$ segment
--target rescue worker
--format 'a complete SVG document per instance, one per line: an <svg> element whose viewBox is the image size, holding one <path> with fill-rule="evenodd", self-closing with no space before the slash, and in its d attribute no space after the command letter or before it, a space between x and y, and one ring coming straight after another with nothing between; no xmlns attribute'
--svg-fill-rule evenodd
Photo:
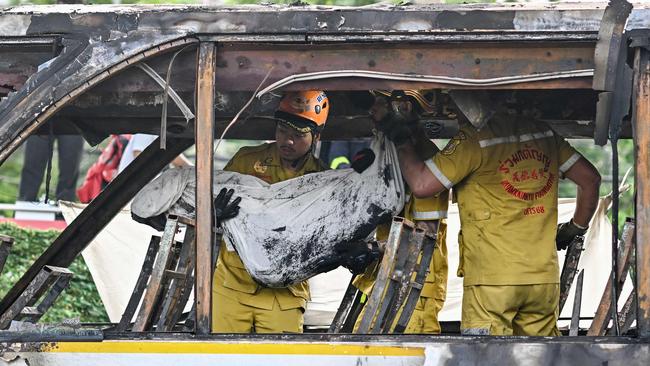
<svg viewBox="0 0 650 366"><path fill-rule="evenodd" d="M446 299L447 278L448 270L446 239L446 220L449 196L447 190L443 190L434 196L425 198L409 197L402 215L430 233L437 234L436 247L420 297L404 333L417 333L440 334L441 328L438 319L438 315ZM409 129L415 129L417 120L424 115L431 114L434 110L434 106L425 96L423 92L417 90L393 91L372 91L374 98L374 103L370 108L369 113L376 124L381 125L396 123L402 123L409 126ZM416 146L418 158L422 160L430 159L439 149L428 139L423 131L419 130ZM371 267L354 281L354 285L367 296L372 289L379 264ZM376 236L378 240L387 240L390 224L378 226ZM358 316L356 328L364 315Z"/></svg>
<svg viewBox="0 0 650 366"><path fill-rule="evenodd" d="M453 187L459 207L463 238L460 272L464 274L461 330L462 334L552 336L560 335L557 328L559 293L559 269L556 249L564 249L576 235L584 234L597 206L600 176L595 167L545 124L497 113L479 130L465 120L456 136L451 139L445 148L431 159L423 162L414 149L413 138L394 131L403 129L395 124L387 134L393 137L398 148L401 170L415 197L430 197ZM557 215L558 181L561 176L577 184L577 205L572 220L556 229Z"/></svg>
<svg viewBox="0 0 650 366"><path fill-rule="evenodd" d="M257 284L250 276L237 253L222 242L216 270L213 277L212 310L212 331L222 333L282 333L286 332L301 333L303 326L303 313L310 296L307 281L284 288L264 288ZM281 101L275 116L277 120L275 135L275 142L252 147L243 147L233 157L223 170L253 175L269 183L275 183L327 169L313 154L314 147L327 120L330 107L328 99L324 92L312 90L288 93Z"/></svg>

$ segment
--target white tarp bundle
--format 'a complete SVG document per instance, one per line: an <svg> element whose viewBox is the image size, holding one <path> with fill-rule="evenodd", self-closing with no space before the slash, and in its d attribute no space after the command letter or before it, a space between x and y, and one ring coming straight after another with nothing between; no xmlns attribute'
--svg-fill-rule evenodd
<svg viewBox="0 0 650 366"><path fill-rule="evenodd" d="M360 174L351 169L333 170L315 173L273 184L269 184L255 177L232 172L219 171L214 174L214 194L223 188L233 188L236 195L242 197L238 216L225 222L224 228L226 240L238 253L251 276L261 284L271 287L283 287L303 281L319 273L335 268L342 249L349 243L364 239L370 234L380 222L389 220L404 208L405 190L394 145L382 136L377 136L370 145L376 156L373 164ZM131 208L135 215L146 218L165 213L194 217L195 175L193 167L168 170L142 189L134 199Z"/></svg>

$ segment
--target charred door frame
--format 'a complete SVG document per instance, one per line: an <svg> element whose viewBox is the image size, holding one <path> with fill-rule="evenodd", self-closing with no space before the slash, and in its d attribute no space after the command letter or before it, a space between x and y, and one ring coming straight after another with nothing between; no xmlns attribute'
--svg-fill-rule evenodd
<svg viewBox="0 0 650 366"><path fill-rule="evenodd" d="M0 132L10 133L3 130L15 131L8 140L0 138L0 144L6 145L0 153L0 164L50 117L78 96L109 77L142 60L197 42L194 38L182 37L178 34L157 37L151 34L134 34L132 48L125 47L119 42L107 42L106 50L114 50L113 58L102 59L107 56L93 54L93 48L98 46L85 41L77 44L71 56L60 60L57 69L39 71L31 85L26 85L18 96L7 101L16 103L11 108L0 113L0 120L8 121ZM159 141L153 143L103 191L88 206L55 240L9 291L0 303L0 313L4 312L19 296L44 265L68 267L97 234L142 187L152 179L161 169L192 144L192 140L171 138L168 142L167 150L158 151ZM156 39L161 40L152 43Z"/></svg>
<svg viewBox="0 0 650 366"><path fill-rule="evenodd" d="M650 33L648 33L646 45L636 48L634 62L633 123L635 154L635 181L636 193L635 198L636 236L636 264L637 326L640 337L650 337Z"/></svg>

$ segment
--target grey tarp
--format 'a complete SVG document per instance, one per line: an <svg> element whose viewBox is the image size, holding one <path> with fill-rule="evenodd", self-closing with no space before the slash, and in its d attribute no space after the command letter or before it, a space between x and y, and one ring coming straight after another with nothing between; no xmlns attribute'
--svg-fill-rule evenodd
<svg viewBox="0 0 650 366"><path fill-rule="evenodd" d="M217 171L214 176L214 191L216 195L222 187L235 189L236 195L242 197L239 216L225 222L224 227L226 243L237 251L249 273L257 282L270 287L282 287L303 281L321 272L329 270L338 266L337 260L348 244L363 239L369 235L380 222L387 221L402 210L405 200L405 190L394 145L382 136L376 136L371 146L376 155L375 162L360 175L351 169L333 170L310 174L274 184L269 184L255 177L232 172ZM195 173L193 168L180 168L166 171L142 189L133 201L131 209L134 214L143 218L151 217L166 213L194 217Z"/></svg>

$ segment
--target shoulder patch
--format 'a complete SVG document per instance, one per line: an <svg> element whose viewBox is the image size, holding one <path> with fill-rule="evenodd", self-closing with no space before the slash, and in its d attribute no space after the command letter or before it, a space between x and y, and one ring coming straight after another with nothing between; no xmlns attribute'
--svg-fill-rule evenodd
<svg viewBox="0 0 650 366"><path fill-rule="evenodd" d="M268 167L269 166L264 164L259 160L258 160L254 163L253 167L255 172L261 174L267 173L266 172Z"/></svg>
<svg viewBox="0 0 650 366"><path fill-rule="evenodd" d="M445 147L441 152L444 155L450 155L454 153L459 145L460 145L462 141L467 139L467 137L463 131L459 131L448 143Z"/></svg>

